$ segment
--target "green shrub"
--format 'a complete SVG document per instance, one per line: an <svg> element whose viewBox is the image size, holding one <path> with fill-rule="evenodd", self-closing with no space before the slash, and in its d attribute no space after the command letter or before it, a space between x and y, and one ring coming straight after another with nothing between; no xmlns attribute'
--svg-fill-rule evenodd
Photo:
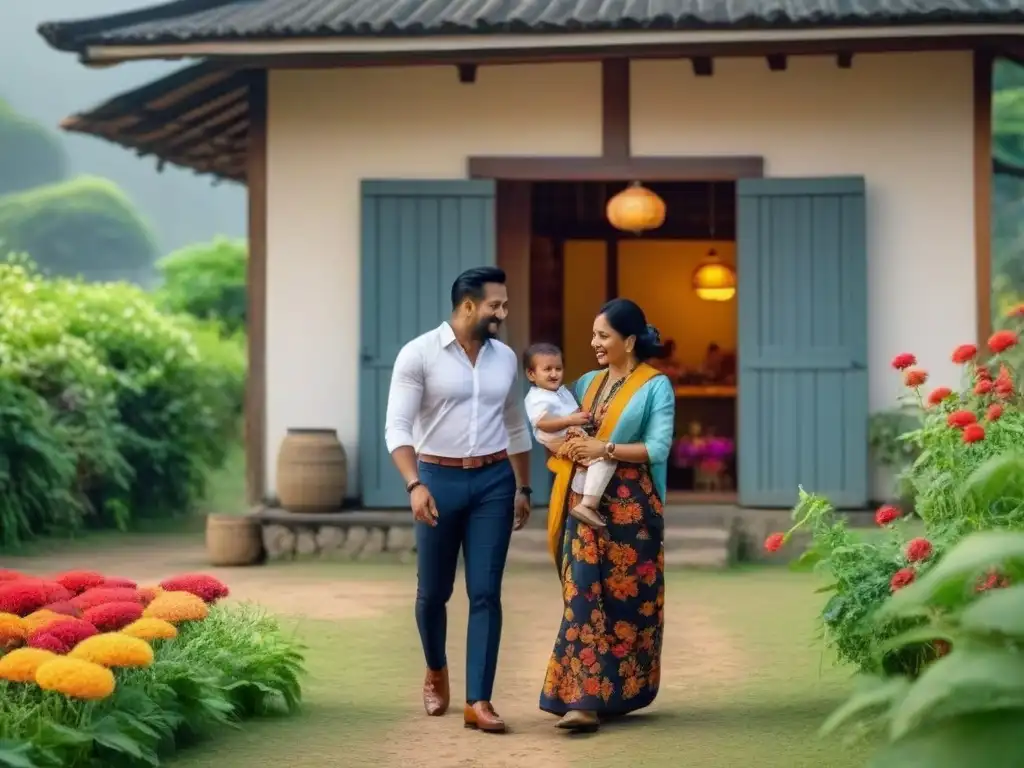
<svg viewBox="0 0 1024 768"><path fill-rule="evenodd" d="M0 197L0 239L7 250L28 253L44 272L57 276L82 276L90 280L132 279L137 282L149 282L156 253L155 241L149 227L123 192L111 181L93 177L79 178Z"/></svg>
<svg viewBox="0 0 1024 768"><path fill-rule="evenodd" d="M56 530L72 530L82 524L127 527L134 516L164 516L189 511L203 494L208 470L221 464L236 437L244 390L245 363L243 347L236 338L223 339L216 324L160 312L149 295L129 284L87 284L76 280L43 278L23 258L0 262L0 413L8 414L0 425L0 481L15 491L0 501L4 539L9 543Z"/></svg>
<svg viewBox="0 0 1024 768"><path fill-rule="evenodd" d="M801 502L794 511L795 526L786 534L772 534L765 546L774 551L799 527L810 527L812 544L802 561L828 574L827 599L821 617L826 639L841 661L857 666L863 673L915 674L934 657L930 646L879 651L885 643L916 624L902 615L878 622L874 615L890 595L927 573L945 552L970 533L995 529L1024 530L1024 491L1015 495L972 492L980 472L995 458L1014 453L1024 442L1024 413L1012 360L1020 339L1017 330L1003 329L988 340L993 355L984 366L972 345L959 346L952 356L964 363L961 392L941 387L922 389L926 376L911 355L899 355L892 364L903 373L908 389L907 401L914 406L921 425L899 439L912 447L918 458L901 474L924 530L912 541L913 530L901 510L889 504L878 511L875 519L888 535L868 539L846 528L826 499L801 491ZM1011 322L1018 328L1024 318L1024 308L1015 308Z"/></svg>
<svg viewBox="0 0 1024 768"><path fill-rule="evenodd" d="M1024 564L1024 532L992 531L975 533L961 541L917 582L893 595L877 613L877 621L901 620L915 624L914 629L892 639L886 647L899 651L925 644L935 649L937 658L918 677L864 678L856 693L822 726L826 734L845 728L856 736L875 735L883 744L870 763L873 768L1007 766L1024 766L1024 743L1020 738L1020 725L1024 720ZM999 497L1020 503L1020 477L1024 469L1024 457L1009 454L985 468L969 491L999 504ZM1017 479L1008 487L992 481L996 477Z"/></svg>
<svg viewBox="0 0 1024 768"><path fill-rule="evenodd" d="M246 284L247 250L245 241L216 238L210 242L191 245L169 254L157 263L163 282L158 294L161 304L173 312L187 313L199 318L219 320L230 334L244 330L246 319Z"/></svg>
<svg viewBox="0 0 1024 768"><path fill-rule="evenodd" d="M59 138L38 123L16 112L0 98L0 196L60 181L65 178L67 170L67 157Z"/></svg>

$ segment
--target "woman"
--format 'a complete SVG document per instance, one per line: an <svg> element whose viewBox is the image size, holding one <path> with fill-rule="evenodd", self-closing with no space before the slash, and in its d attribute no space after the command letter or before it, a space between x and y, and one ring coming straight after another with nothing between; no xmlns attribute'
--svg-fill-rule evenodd
<svg viewBox="0 0 1024 768"><path fill-rule="evenodd" d="M561 626L547 670L540 702L540 709L562 717L557 726L572 730L594 730L602 717L626 714L651 704L659 688L664 599L664 567L662 502L674 422L674 391L669 379L644 361L661 351L657 330L647 324L642 308L625 298L608 301L594 321L592 345L602 369L585 374L575 385L584 410L601 415L595 437L576 441L568 459L550 458L548 465L555 474L548 519L549 545L563 585L564 610ZM598 508L608 527L597 530L566 515L566 511L581 501L571 482L582 461L601 457L616 461L618 465Z"/></svg>

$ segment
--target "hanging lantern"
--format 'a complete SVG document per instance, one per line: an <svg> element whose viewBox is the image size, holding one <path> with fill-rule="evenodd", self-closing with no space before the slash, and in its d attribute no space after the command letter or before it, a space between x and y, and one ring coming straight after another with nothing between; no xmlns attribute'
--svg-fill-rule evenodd
<svg viewBox="0 0 1024 768"><path fill-rule="evenodd" d="M703 300L724 302L730 300L735 296L737 283L735 271L728 265L721 262L713 248L708 255L708 259L698 266L693 274L692 283L696 295Z"/></svg>
<svg viewBox="0 0 1024 768"><path fill-rule="evenodd" d="M665 222L666 208L664 201L656 194L643 186L638 182L633 182L627 188L610 199L606 207L606 214L609 222L617 229L637 234L660 227Z"/></svg>

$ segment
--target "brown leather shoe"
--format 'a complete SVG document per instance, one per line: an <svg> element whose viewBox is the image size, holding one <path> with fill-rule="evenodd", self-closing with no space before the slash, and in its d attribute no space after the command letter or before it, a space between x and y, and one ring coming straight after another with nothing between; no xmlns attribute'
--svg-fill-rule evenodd
<svg viewBox="0 0 1024 768"><path fill-rule="evenodd" d="M441 716L445 714L450 704L450 694L448 672L447 667L439 671L427 670L423 686L423 705L428 716Z"/></svg>
<svg viewBox="0 0 1024 768"><path fill-rule="evenodd" d="M506 733L506 724L495 711L490 702L478 701L471 705L467 704L464 710L464 723L466 728L473 728L490 733Z"/></svg>

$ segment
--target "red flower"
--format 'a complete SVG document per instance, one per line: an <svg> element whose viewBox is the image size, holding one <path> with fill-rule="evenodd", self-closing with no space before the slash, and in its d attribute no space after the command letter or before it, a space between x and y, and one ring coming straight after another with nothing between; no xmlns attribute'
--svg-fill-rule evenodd
<svg viewBox="0 0 1024 768"><path fill-rule="evenodd" d="M995 403L988 407L986 414L987 420L991 422L997 420L1001 417L1003 410L1002 405Z"/></svg>
<svg viewBox="0 0 1024 768"><path fill-rule="evenodd" d="M993 384L991 380L987 379L979 379L974 388L974 394L979 395L984 395L990 393L993 389Z"/></svg>
<svg viewBox="0 0 1024 768"><path fill-rule="evenodd" d="M904 382L907 387L916 388L921 386L926 383L928 376L927 372L922 369L912 368L905 371L904 376Z"/></svg>
<svg viewBox="0 0 1024 768"><path fill-rule="evenodd" d="M1002 330L994 333L990 336L987 343L989 348L993 354L999 354L1015 346L1019 340L1017 333L1009 330Z"/></svg>
<svg viewBox="0 0 1024 768"><path fill-rule="evenodd" d="M114 577L107 577L100 586L107 588L129 588L134 589L138 587L137 582L126 578Z"/></svg>
<svg viewBox="0 0 1024 768"><path fill-rule="evenodd" d="M103 604L117 602L135 602L140 604L143 602L142 597L136 589L121 587L95 587L84 592L71 600L72 604L82 611Z"/></svg>
<svg viewBox="0 0 1024 768"><path fill-rule="evenodd" d="M72 617L79 617L81 612L71 601L60 601L45 605L44 608L58 614L66 615Z"/></svg>
<svg viewBox="0 0 1024 768"><path fill-rule="evenodd" d="M994 569L988 572L984 580L979 582L975 589L979 593L992 589L1008 587L1010 583L1009 579Z"/></svg>
<svg viewBox="0 0 1024 768"><path fill-rule="evenodd" d="M45 634L54 637L70 649L88 637L97 634L97 628L89 622L79 619L69 617L52 623L33 633L29 638L30 646L34 637Z"/></svg>
<svg viewBox="0 0 1024 768"><path fill-rule="evenodd" d="M1003 398L1008 398L1014 394L1013 384L1009 382L997 382L995 386L996 394Z"/></svg>
<svg viewBox="0 0 1024 768"><path fill-rule="evenodd" d="M24 578L24 575L19 572L11 570L0 569L0 582L12 581Z"/></svg>
<svg viewBox="0 0 1024 768"><path fill-rule="evenodd" d="M962 438L964 443L974 443L983 440L985 437L985 430L980 424L970 424L964 428Z"/></svg>
<svg viewBox="0 0 1024 768"><path fill-rule="evenodd" d="M949 414L947 418L947 423L950 427L957 428L963 428L975 423L977 420L976 416L973 412L966 410L958 410Z"/></svg>
<svg viewBox="0 0 1024 768"><path fill-rule="evenodd" d="M768 552L774 553L781 549L785 542L785 535L780 532L775 532L767 537L764 543L764 549Z"/></svg>
<svg viewBox="0 0 1024 768"><path fill-rule="evenodd" d="M991 373L988 367L983 365L978 365L975 370L976 376L978 380L991 380Z"/></svg>
<svg viewBox="0 0 1024 768"><path fill-rule="evenodd" d="M617 492L618 497L623 499L630 498L631 492L628 487L624 485L619 485Z"/></svg>
<svg viewBox="0 0 1024 768"><path fill-rule="evenodd" d="M188 592L199 597L209 604L229 595L229 588L219 580L212 576L200 573L184 574L170 578L160 582L160 586L167 591L181 591Z"/></svg>
<svg viewBox="0 0 1024 768"><path fill-rule="evenodd" d="M590 647L583 647L579 653L579 659L585 666L589 667L597 662L597 655L594 649Z"/></svg>
<svg viewBox="0 0 1024 768"><path fill-rule="evenodd" d="M916 576L913 568L902 568L895 573L892 577L890 583L891 590L894 592L907 586L913 582Z"/></svg>
<svg viewBox="0 0 1024 768"><path fill-rule="evenodd" d="M139 602L112 602L96 606L87 610L83 614L82 619L91 624L102 632L116 632L142 617L144 609Z"/></svg>
<svg viewBox="0 0 1024 768"><path fill-rule="evenodd" d="M11 613L23 617L43 606L48 602L46 592L41 584L28 580L19 580L0 583L0 613Z"/></svg>
<svg viewBox="0 0 1024 768"><path fill-rule="evenodd" d="M625 657L629 652L629 648L627 644L623 643L619 643L611 647L611 652L615 657L620 659Z"/></svg>
<svg viewBox="0 0 1024 768"><path fill-rule="evenodd" d="M891 364L894 369L899 370L906 370L917 363L916 357L910 353L900 353L893 358Z"/></svg>
<svg viewBox="0 0 1024 768"><path fill-rule="evenodd" d="M29 647L47 650L60 655L67 654L72 648L53 635L44 632L32 635L28 642Z"/></svg>
<svg viewBox="0 0 1024 768"><path fill-rule="evenodd" d="M952 362L959 364L964 364L973 360L976 356L978 351L976 346L972 344L962 344L955 348L951 356Z"/></svg>
<svg viewBox="0 0 1024 768"><path fill-rule="evenodd" d="M636 568L636 573L639 578L647 584L653 584L657 574L657 567L653 561L646 561L648 562L639 563Z"/></svg>
<svg viewBox="0 0 1024 768"><path fill-rule="evenodd" d="M147 606L157 597L157 589L153 587L139 587L138 591L142 604Z"/></svg>
<svg viewBox="0 0 1024 768"><path fill-rule="evenodd" d="M880 526L884 526L893 522L899 518L901 513L899 509L892 505L885 505L876 510L875 521Z"/></svg>
<svg viewBox="0 0 1024 768"><path fill-rule="evenodd" d="M100 586L104 581L104 575L93 571L68 571L54 577L54 581L59 583L74 594L79 594L91 588Z"/></svg>
<svg viewBox="0 0 1024 768"><path fill-rule="evenodd" d="M917 562L925 560L932 554L933 548L931 543L925 538L918 537L913 539L908 543L905 552L908 562Z"/></svg>
<svg viewBox="0 0 1024 768"><path fill-rule="evenodd" d="M928 396L927 401L930 406L937 406L944 400L952 395L952 390L947 387L936 387Z"/></svg>

